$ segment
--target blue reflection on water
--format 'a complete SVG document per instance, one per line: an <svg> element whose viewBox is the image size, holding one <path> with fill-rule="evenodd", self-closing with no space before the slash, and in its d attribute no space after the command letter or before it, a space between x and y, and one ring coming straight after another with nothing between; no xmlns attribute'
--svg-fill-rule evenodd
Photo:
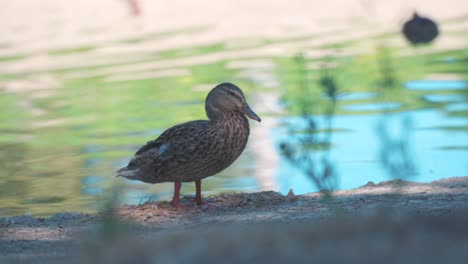
<svg viewBox="0 0 468 264"><path fill-rule="evenodd" d="M464 96L459 94L429 94L424 96L424 98L428 101L437 103L448 102L459 102L464 100Z"/></svg>
<svg viewBox="0 0 468 264"><path fill-rule="evenodd" d="M442 59L443 62L448 63L453 63L457 62L457 58L455 57L446 57Z"/></svg>
<svg viewBox="0 0 468 264"><path fill-rule="evenodd" d="M388 110L392 110L400 108L402 105L401 103L391 102L382 102L378 103L373 103L359 104L347 105L340 107L344 110L353 111L375 111Z"/></svg>
<svg viewBox="0 0 468 264"><path fill-rule="evenodd" d="M86 176L81 178L81 193L91 196L95 196L99 195L103 193L103 190L100 184L104 181L105 178L101 176L93 175L89 175L91 176Z"/></svg>
<svg viewBox="0 0 468 264"><path fill-rule="evenodd" d="M355 92L353 93L342 94L337 97L339 101L358 100L371 99L376 97L377 95L377 93L369 92Z"/></svg>
<svg viewBox="0 0 468 264"><path fill-rule="evenodd" d="M414 90L461 90L467 87L467 85L465 81L461 80L415 80L413 81L409 81L404 84L404 85L407 89Z"/></svg>
<svg viewBox="0 0 468 264"><path fill-rule="evenodd" d="M467 121L463 118L448 118L442 113L429 110L423 110L407 113L399 113L392 116L400 119L404 115L410 115L413 121L415 129L411 134L411 145L418 171L417 175L407 180L422 182L427 182L447 177L468 175L467 151L462 149L446 150L440 148L446 146L458 146L464 142L468 142L468 134L463 131L452 131L424 128L443 126L467 126ZM351 131L332 134L334 147L331 151L331 158L335 163L339 176L339 189L352 189L363 185L370 181L379 182L391 179L377 159L380 143L375 128L381 116L375 115L365 115L361 116L335 116L333 122L335 127L345 127ZM291 187L298 194L316 191L316 189L306 175L291 165L287 160L282 158L276 177L282 193L286 193ZM272 131L272 135L278 144L288 137L286 129ZM286 122L294 127L302 127L306 125L301 118L292 117Z"/></svg>
<svg viewBox="0 0 468 264"><path fill-rule="evenodd" d="M454 103L449 105L445 107L446 110L451 111L464 111L468 110L468 103L466 102L462 102L464 103Z"/></svg>

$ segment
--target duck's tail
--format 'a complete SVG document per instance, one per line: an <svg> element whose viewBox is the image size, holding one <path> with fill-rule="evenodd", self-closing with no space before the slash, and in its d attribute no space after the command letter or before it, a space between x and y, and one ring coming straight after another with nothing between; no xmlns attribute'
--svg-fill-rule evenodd
<svg viewBox="0 0 468 264"><path fill-rule="evenodd" d="M133 179L139 174L140 170L138 169L129 169L128 166L122 168L117 171L115 176L113 177L124 177L129 179Z"/></svg>

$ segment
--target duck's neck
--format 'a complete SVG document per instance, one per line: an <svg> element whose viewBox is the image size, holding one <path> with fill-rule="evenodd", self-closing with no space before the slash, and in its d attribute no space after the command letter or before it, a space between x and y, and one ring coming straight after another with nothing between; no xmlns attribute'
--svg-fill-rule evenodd
<svg viewBox="0 0 468 264"><path fill-rule="evenodd" d="M217 126L221 126L228 129L229 130L249 130L249 124L248 120L245 116L245 115L239 112L223 112L225 113L221 113L214 115L209 115L209 118L211 122Z"/></svg>
<svg viewBox="0 0 468 264"><path fill-rule="evenodd" d="M230 113L223 113L223 115L218 115L214 118L210 118L210 122L212 122L212 127L215 140L218 146L223 148L230 149L229 153L227 153L225 158L231 162L232 162L241 154L245 147L247 143L250 132L249 123L246 117L241 113L237 113L234 112Z"/></svg>

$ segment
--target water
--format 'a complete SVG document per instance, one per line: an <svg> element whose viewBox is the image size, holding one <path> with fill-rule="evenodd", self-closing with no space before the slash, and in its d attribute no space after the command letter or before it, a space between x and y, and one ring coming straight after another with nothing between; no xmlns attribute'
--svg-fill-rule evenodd
<svg viewBox="0 0 468 264"><path fill-rule="evenodd" d="M172 183L153 185L113 178L114 171L125 165L136 150L147 141L155 138L168 127L185 121L204 118L204 97L215 84L225 81L235 82L245 91L251 106L262 118L262 124L251 122L252 132L247 149L235 164L218 175L203 181L203 195L224 192L274 190L286 193L292 188L296 194L317 191L316 187L307 175L282 155L279 146L293 135L310 132L302 115L304 111L317 120L318 127L311 131L319 137L326 137L324 112L330 104L320 84L322 76L331 76L338 86L337 104L332 118L332 148L311 150L309 154L317 158L326 153L335 166L338 177L337 189L352 189L370 181L378 182L392 178L378 157L383 143L377 129L379 122L385 122L391 136L398 139L402 128L409 131L408 148L417 171L408 180L424 182L455 176L466 176L468 172L468 119L467 104L468 50L425 47L417 50L401 45L382 51L377 37L366 37L352 43L330 42L340 49L311 45L314 35L290 38L244 39L216 42L182 48L163 49L153 44L194 34L191 30L158 35L145 34L136 39L123 37L117 41L41 52L19 52L13 56L0 57L0 166L0 215L32 214L47 215L62 211L96 211L114 186L123 189L123 202L136 204L142 201L168 199L172 194ZM183 184L182 194L194 194L193 183ZM371 53L347 52L358 50L360 46L373 47ZM391 71L380 72L381 62L388 63ZM411 127L401 127L401 120L411 120ZM335 65L326 71L319 65ZM3 50L0 54L5 54L9 45L3 45ZM289 53L276 52L287 47ZM389 39L400 39L394 33ZM411 56L399 56L406 51Z"/></svg>
<svg viewBox="0 0 468 264"><path fill-rule="evenodd" d="M413 120L413 125L410 144L412 156L417 167L417 173L408 180L427 182L452 176L465 176L468 169L467 155L468 145L466 131L467 125L466 118L447 118L441 113L431 110L421 110L419 111L405 112L394 115L391 124L392 128L402 126L396 121L407 116ZM336 116L333 121L336 127L345 128L344 132L336 132L333 136L334 147L331 152L331 158L335 163L339 173L339 189L350 189L365 185L368 181L379 182L392 179L384 169L377 156L381 143L375 129L381 117L377 115L362 115L360 116ZM297 193L304 193L315 187L303 173L285 160L281 160L276 176L281 192L286 193L292 185ZM272 135L278 143L288 134L278 130ZM298 125L299 118L288 118L289 123ZM452 131L444 130L444 128L459 128Z"/></svg>

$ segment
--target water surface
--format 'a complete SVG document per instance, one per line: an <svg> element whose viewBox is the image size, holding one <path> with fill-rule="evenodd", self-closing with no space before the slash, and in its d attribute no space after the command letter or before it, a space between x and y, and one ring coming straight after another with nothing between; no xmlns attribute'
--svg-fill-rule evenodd
<svg viewBox="0 0 468 264"><path fill-rule="evenodd" d="M300 165L287 159L281 151L281 144L299 136L315 135L319 139L331 140L327 148L319 142L303 154L319 162L324 155L333 163L337 175L335 189L348 189L360 186L370 181L379 182L394 177L382 162L381 153L386 147L380 125L394 142L405 143L404 152L391 153L398 164L412 163L416 169L406 179L424 182L468 174L468 111L467 104L468 50L425 47L415 49L404 44L382 46L382 35L326 45L313 44L318 36L308 35L292 38L237 40L241 45L232 45L234 40L190 47L159 50L155 44L160 40L194 34L193 30L161 34L146 34L137 39L124 39L95 46L79 46L37 53L22 53L0 58L0 103L2 107L0 120L0 215L24 214L47 215L61 211L96 211L114 186L122 188L122 202L135 204L148 200L169 199L172 194L172 183L152 185L112 177L117 169L124 165L141 145L157 136L170 126L190 120L204 118L204 99L208 91L219 82L232 81L245 91L251 106L263 119L262 123L251 122L252 133L246 150L236 163L218 175L202 181L204 195L224 192L274 190L286 193L292 188L296 194L316 191L317 187ZM333 83L336 102L331 117L326 114L333 101L325 90ZM194 194L194 185L189 183L183 185L183 194ZM457 41L465 41L466 35L450 34ZM399 39L399 35L388 34L389 41ZM286 49L288 53L268 52ZM362 46L370 47L358 52Z"/></svg>

